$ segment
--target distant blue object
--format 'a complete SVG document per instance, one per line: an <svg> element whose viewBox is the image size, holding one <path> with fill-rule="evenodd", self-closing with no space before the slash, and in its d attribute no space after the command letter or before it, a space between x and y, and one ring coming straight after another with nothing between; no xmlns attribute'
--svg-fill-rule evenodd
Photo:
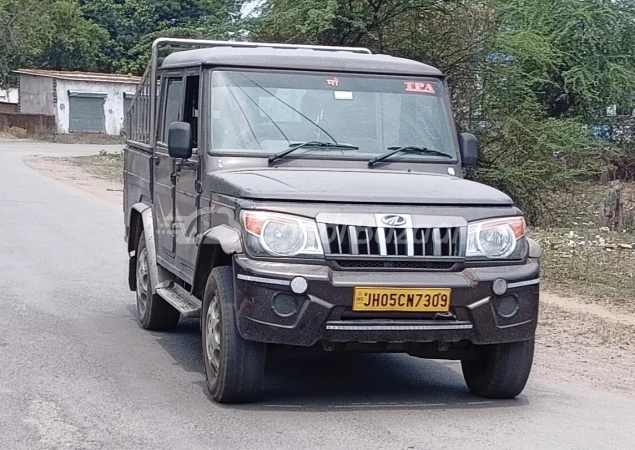
<svg viewBox="0 0 635 450"><path fill-rule="evenodd" d="M487 60L490 62L497 63L507 63L515 61L515 57L513 55L500 53L492 53L487 56Z"/></svg>
<svg viewBox="0 0 635 450"><path fill-rule="evenodd" d="M592 125L590 128L592 133L594 136L604 140L611 140L613 135L613 131L611 125Z"/></svg>

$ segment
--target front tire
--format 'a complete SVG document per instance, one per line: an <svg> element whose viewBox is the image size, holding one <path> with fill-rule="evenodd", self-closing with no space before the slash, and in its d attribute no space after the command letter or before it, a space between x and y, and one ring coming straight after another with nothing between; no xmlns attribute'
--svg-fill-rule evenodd
<svg viewBox="0 0 635 450"><path fill-rule="evenodd" d="M145 241L145 237L142 232L139 242L136 254L136 292L137 308L139 321L143 328L149 330L164 330L174 328L178 323L180 317L180 313L168 303L158 295L153 294L154 288L151 282L149 274L149 256Z"/></svg>
<svg viewBox="0 0 635 450"><path fill-rule="evenodd" d="M461 361L464 378L468 387L472 393L481 397L492 399L509 399L514 398L522 392L530 375L534 353L534 339L525 341L483 346L481 356L474 360L465 360Z"/></svg>
<svg viewBox="0 0 635 450"><path fill-rule="evenodd" d="M213 399L220 403L245 403L255 401L260 394L265 365L265 344L245 340L239 334L236 323L234 304L234 288L233 271L231 267L219 267L212 270L206 286L201 319L203 353L208 389Z"/></svg>

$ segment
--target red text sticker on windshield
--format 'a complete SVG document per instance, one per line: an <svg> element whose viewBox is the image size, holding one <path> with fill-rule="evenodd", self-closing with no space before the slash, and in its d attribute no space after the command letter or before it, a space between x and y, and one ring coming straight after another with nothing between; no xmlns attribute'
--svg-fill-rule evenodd
<svg viewBox="0 0 635 450"><path fill-rule="evenodd" d="M431 83L419 82L415 82L409 81L411 82L404 82L405 86L405 90L408 92L418 93L431 94L436 94L435 86Z"/></svg>

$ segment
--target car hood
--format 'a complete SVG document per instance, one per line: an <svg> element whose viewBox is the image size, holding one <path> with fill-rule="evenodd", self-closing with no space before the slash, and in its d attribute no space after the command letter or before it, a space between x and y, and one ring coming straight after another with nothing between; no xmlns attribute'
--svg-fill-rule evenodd
<svg viewBox="0 0 635 450"><path fill-rule="evenodd" d="M453 205L512 205L512 200L507 195L491 187L463 179L446 175L410 172L395 172L372 170L336 170L288 169L273 168L267 169L228 171L210 173L208 181L213 193L222 194L243 199L355 203Z"/></svg>

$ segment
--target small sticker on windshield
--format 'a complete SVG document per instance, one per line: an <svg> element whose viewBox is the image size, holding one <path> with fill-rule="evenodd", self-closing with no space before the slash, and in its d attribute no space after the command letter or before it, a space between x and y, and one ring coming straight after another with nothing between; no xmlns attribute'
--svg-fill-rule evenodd
<svg viewBox="0 0 635 450"><path fill-rule="evenodd" d="M353 92L347 91L334 91L334 96L336 100L353 100Z"/></svg>
<svg viewBox="0 0 635 450"><path fill-rule="evenodd" d="M408 82L404 82L405 86L405 90L408 92L422 93L431 94L437 94L433 83L406 81Z"/></svg>
<svg viewBox="0 0 635 450"><path fill-rule="evenodd" d="M326 81L329 86L338 87L339 85L339 80L337 77L333 77L331 78L327 78Z"/></svg>

